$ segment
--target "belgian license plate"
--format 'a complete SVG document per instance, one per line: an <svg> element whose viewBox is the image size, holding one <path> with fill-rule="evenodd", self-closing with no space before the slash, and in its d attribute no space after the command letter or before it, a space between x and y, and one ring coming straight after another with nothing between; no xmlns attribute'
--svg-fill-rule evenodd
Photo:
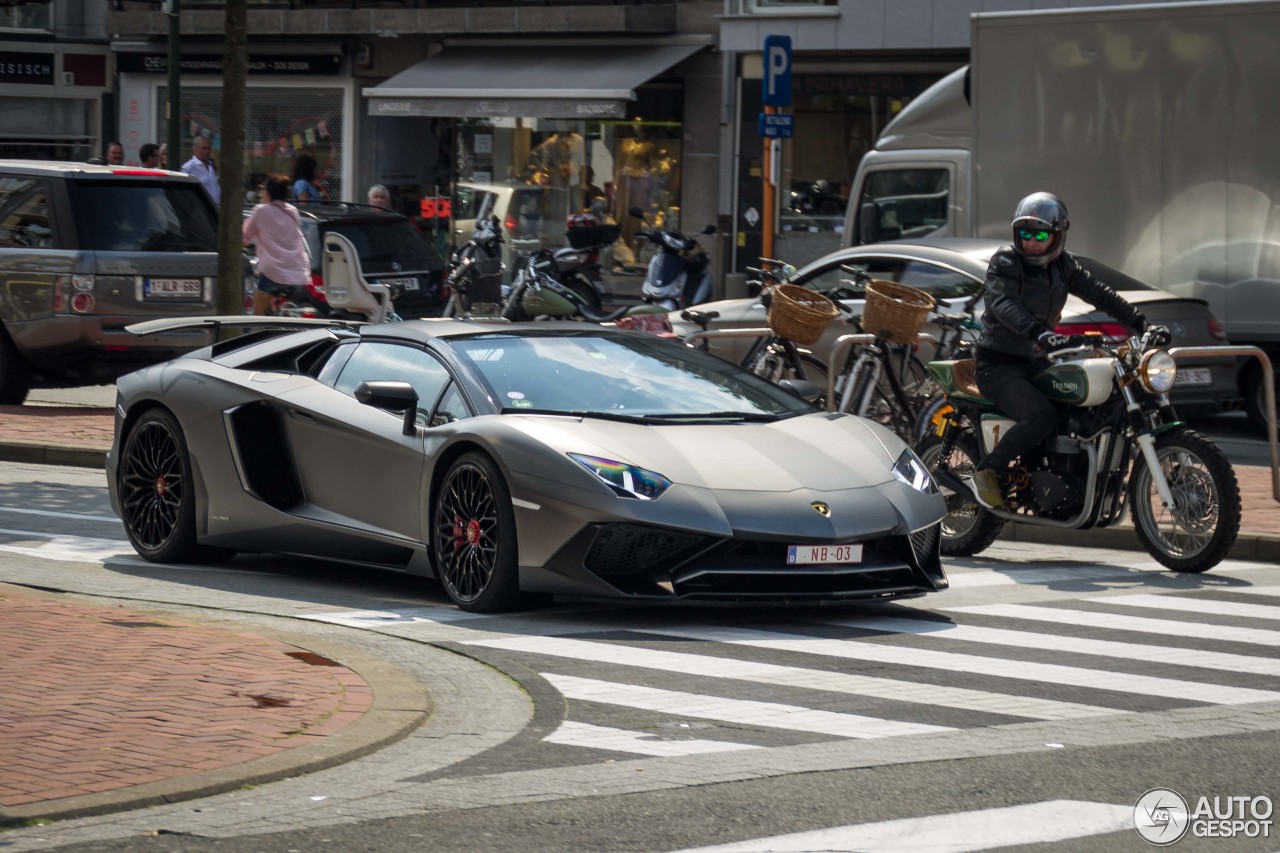
<svg viewBox="0 0 1280 853"><path fill-rule="evenodd" d="M1195 386L1212 384L1210 369L1206 367L1195 367L1193 368L1182 368L1178 369L1175 375L1175 386L1180 385L1185 385Z"/></svg>
<svg viewBox="0 0 1280 853"><path fill-rule="evenodd" d="M840 564L858 563L862 562L863 544L852 544L850 545L789 545L787 552L787 565Z"/></svg>
<svg viewBox="0 0 1280 853"><path fill-rule="evenodd" d="M143 280L144 298L168 299L199 298L203 297L203 280L199 278L147 278Z"/></svg>
<svg viewBox="0 0 1280 853"><path fill-rule="evenodd" d="M398 277L396 278L385 278L377 279L376 282L390 287L397 287L404 291L415 291L419 290L419 280L415 277Z"/></svg>

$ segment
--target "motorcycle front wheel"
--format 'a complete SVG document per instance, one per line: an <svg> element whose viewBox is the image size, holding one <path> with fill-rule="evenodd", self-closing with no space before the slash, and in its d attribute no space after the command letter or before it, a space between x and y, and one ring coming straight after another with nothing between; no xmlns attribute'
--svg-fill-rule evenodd
<svg viewBox="0 0 1280 853"><path fill-rule="evenodd" d="M1144 457L1139 456L1130 480L1129 497L1135 530L1145 549L1161 564L1175 572L1200 573L1212 568L1224 559L1237 538L1241 521L1241 500L1237 481L1230 463L1220 448L1199 432L1183 428L1168 432L1156 438L1156 454L1174 499L1173 507L1164 507Z"/></svg>
<svg viewBox="0 0 1280 853"><path fill-rule="evenodd" d="M954 492L939 483L947 512L941 523L941 551L943 555L956 557L973 556L987 549L999 535L1004 525L1004 521L992 515L970 496ZM963 480L972 476L979 458L976 439L970 432L958 436L946 461L948 470ZM932 435L920 442L915 449L929 472L935 471L943 461L944 440L940 436Z"/></svg>

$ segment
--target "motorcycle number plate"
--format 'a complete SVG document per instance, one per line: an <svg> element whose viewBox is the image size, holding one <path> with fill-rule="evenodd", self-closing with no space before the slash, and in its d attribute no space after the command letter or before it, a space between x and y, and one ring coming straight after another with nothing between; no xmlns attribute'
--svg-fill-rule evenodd
<svg viewBox="0 0 1280 853"><path fill-rule="evenodd" d="M1198 386L1211 384L1212 380L1210 369L1206 367L1196 367L1194 368L1180 368L1175 375L1175 386Z"/></svg>
<svg viewBox="0 0 1280 853"><path fill-rule="evenodd" d="M391 287L398 287L405 291L417 291L419 288L419 282L417 277L398 277L396 278L385 278L377 279L376 283L385 285Z"/></svg>
<svg viewBox="0 0 1280 853"><path fill-rule="evenodd" d="M862 562L863 552L863 545L859 543L844 545L789 545L787 549L787 565L855 564Z"/></svg>

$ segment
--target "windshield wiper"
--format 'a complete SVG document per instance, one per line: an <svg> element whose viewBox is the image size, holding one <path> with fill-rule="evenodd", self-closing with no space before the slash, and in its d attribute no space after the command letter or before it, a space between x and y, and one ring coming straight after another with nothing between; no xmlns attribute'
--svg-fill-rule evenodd
<svg viewBox="0 0 1280 853"><path fill-rule="evenodd" d="M504 407L500 410L502 414L528 414L601 419L632 423L653 423L653 418L661 416L643 415L632 415L619 412L601 411L569 410L526 408Z"/></svg>
<svg viewBox="0 0 1280 853"><path fill-rule="evenodd" d="M648 416L655 419L672 420L732 420L748 422L770 422L788 416L782 413L776 414L754 412L721 411L717 412L695 413L671 413L653 414Z"/></svg>

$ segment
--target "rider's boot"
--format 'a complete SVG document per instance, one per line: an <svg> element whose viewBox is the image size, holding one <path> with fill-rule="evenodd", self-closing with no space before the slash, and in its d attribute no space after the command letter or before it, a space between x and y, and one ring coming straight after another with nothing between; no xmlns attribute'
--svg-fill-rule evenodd
<svg viewBox="0 0 1280 853"><path fill-rule="evenodd" d="M1004 507L1004 491L999 472L994 468L977 468L973 476L973 489L978 502L988 509L1000 509Z"/></svg>

